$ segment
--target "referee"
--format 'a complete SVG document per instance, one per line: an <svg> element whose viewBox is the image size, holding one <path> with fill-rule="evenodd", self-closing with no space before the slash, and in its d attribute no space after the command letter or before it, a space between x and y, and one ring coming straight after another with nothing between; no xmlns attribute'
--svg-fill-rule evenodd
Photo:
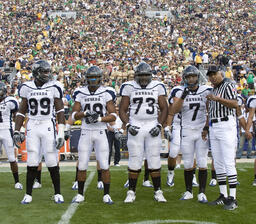
<svg viewBox="0 0 256 224"><path fill-rule="evenodd" d="M224 81L222 74L218 66L214 65L210 65L208 69L207 75L214 88L213 89L212 93L207 96L209 103L209 135L213 159L220 191L220 196L214 201L209 203L212 205L217 205L224 204L224 209L229 210L233 210L237 208L236 193L237 177L237 173L235 165L236 148L237 140L236 115L236 108L238 107L237 98L237 94L235 86L232 83ZM226 179L228 179L229 191L229 196L228 196Z"/></svg>

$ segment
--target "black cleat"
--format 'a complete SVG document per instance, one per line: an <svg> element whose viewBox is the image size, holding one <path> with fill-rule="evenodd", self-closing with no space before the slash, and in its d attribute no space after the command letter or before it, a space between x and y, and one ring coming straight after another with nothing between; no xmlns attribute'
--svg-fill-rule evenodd
<svg viewBox="0 0 256 224"><path fill-rule="evenodd" d="M225 198L223 194L219 194L221 195L214 201L207 203L210 205L224 205L227 199Z"/></svg>
<svg viewBox="0 0 256 224"><path fill-rule="evenodd" d="M227 210L236 210L234 209L238 208L237 201L238 200L234 199L234 197L229 196L227 200L225 202L224 209Z"/></svg>

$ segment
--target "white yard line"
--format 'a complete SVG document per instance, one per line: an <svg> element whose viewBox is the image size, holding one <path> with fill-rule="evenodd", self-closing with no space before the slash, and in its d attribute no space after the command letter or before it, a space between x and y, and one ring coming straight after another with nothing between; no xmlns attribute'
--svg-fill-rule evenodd
<svg viewBox="0 0 256 224"><path fill-rule="evenodd" d="M58 224L69 224L69 222L72 217L76 211L79 205L78 203L71 203L68 208L62 216L60 222L59 220ZM93 179L96 172L94 171L92 172L91 172L85 183L84 192L85 192Z"/></svg>

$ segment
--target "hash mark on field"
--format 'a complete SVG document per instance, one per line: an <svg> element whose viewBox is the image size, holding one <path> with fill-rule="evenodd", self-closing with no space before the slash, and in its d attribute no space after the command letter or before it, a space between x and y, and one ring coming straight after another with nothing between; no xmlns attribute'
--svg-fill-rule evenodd
<svg viewBox="0 0 256 224"><path fill-rule="evenodd" d="M72 217L76 211L79 205L78 203L74 203L70 204L68 208L64 214L62 215L61 220L57 223L60 224L69 224L69 222ZM95 175L95 171L94 171L92 172L91 172L85 183L84 192L85 192L93 179L94 175Z"/></svg>
<svg viewBox="0 0 256 224"><path fill-rule="evenodd" d="M243 168L238 168L239 171L246 172L247 170Z"/></svg>

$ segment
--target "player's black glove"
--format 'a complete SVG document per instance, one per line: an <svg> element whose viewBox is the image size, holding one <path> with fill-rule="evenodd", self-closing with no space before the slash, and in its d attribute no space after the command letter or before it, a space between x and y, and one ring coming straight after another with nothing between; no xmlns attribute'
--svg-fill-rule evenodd
<svg viewBox="0 0 256 224"><path fill-rule="evenodd" d="M22 141L22 139L21 132L16 130L15 132L14 130L13 139L14 145L18 148L20 148L20 144Z"/></svg>
<svg viewBox="0 0 256 224"><path fill-rule="evenodd" d="M85 122L88 124L90 124L98 122L99 115L98 113L94 111L89 111L91 112L86 112L85 117Z"/></svg>
<svg viewBox="0 0 256 224"><path fill-rule="evenodd" d="M136 136L138 133L138 129L140 129L140 127L135 126L128 123L126 126L127 128L127 130L132 136Z"/></svg>
<svg viewBox="0 0 256 224"><path fill-rule="evenodd" d="M182 99L184 100L189 93L189 91L188 87L186 87L183 92L181 98Z"/></svg>
<svg viewBox="0 0 256 224"><path fill-rule="evenodd" d="M172 139L172 134L170 129L168 125L167 127L164 128L164 135L165 139L167 139L169 141L173 140Z"/></svg>
<svg viewBox="0 0 256 224"><path fill-rule="evenodd" d="M161 131L161 127L162 127L159 123L156 127L152 128L149 132L150 133L152 137L157 137Z"/></svg>
<svg viewBox="0 0 256 224"><path fill-rule="evenodd" d="M21 142L22 144L25 140L25 133L24 132L20 132Z"/></svg>
<svg viewBox="0 0 256 224"><path fill-rule="evenodd" d="M64 131L64 138L66 142L70 137L70 130L66 130L68 131Z"/></svg>

